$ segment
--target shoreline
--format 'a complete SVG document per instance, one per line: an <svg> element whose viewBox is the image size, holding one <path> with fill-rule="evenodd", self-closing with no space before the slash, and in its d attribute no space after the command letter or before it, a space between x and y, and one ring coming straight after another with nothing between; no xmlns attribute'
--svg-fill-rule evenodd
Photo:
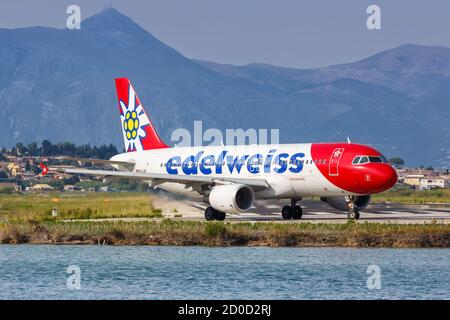
<svg viewBox="0 0 450 320"><path fill-rule="evenodd" d="M0 244L92 245L119 245L184 246L228 247L232 246L249 247L338 247L361 248L450 248L450 225L436 223L422 224L409 224L354 222L339 224L301 222L285 223L257 222L213 222L185 221L164 219L159 221L142 221L136 222L112 221L85 221L65 222L56 220L38 221L12 221L0 223Z"/></svg>

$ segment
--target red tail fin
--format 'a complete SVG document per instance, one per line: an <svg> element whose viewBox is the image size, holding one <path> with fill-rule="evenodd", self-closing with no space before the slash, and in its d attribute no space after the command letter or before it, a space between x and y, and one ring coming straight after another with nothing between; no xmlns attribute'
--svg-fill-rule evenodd
<svg viewBox="0 0 450 320"><path fill-rule="evenodd" d="M126 152L128 152L164 148L168 147L161 139L154 128L131 83L128 78L115 78L121 121Z"/></svg>

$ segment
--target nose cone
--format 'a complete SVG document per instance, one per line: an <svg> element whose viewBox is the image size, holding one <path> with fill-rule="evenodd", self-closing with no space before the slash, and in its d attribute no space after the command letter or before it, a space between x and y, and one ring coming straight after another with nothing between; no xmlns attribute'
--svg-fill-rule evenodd
<svg viewBox="0 0 450 320"><path fill-rule="evenodd" d="M375 170L374 175L376 177L375 181L374 181L376 185L374 186L377 190L374 192L382 192L389 189L395 185L397 181L398 178L396 170L390 165L388 164L384 164L380 166Z"/></svg>

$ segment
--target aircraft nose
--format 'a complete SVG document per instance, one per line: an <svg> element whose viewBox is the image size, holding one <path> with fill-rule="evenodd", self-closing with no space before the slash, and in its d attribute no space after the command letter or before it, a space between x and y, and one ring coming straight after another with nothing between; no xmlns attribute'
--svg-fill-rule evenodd
<svg viewBox="0 0 450 320"><path fill-rule="evenodd" d="M379 170L377 170L378 179L377 179L380 185L379 187L381 192L389 189L395 185L397 181L398 178L396 170L390 165L386 164Z"/></svg>

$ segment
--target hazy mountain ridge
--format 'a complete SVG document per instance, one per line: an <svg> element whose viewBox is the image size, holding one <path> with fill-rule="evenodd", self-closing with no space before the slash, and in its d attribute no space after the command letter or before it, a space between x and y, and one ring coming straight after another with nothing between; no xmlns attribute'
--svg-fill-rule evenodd
<svg viewBox="0 0 450 320"><path fill-rule="evenodd" d="M9 146L17 142L40 141L47 138L53 141L68 141L96 144L113 142L121 148L123 144L120 129L113 78L125 76L130 78L161 134L168 140L172 131L180 126L191 129L194 120L203 120L203 127L232 128L280 128L281 142L294 142L344 140L348 136L354 141L372 144L391 156L402 156L411 164L448 166L450 162L450 116L450 48L406 45L379 53L357 62L315 69L298 69L259 64L240 66L228 65L189 59L166 45L113 8L82 21L82 30L69 30L37 27L17 29L0 29L0 119L5 127L0 139L0 145Z"/></svg>

